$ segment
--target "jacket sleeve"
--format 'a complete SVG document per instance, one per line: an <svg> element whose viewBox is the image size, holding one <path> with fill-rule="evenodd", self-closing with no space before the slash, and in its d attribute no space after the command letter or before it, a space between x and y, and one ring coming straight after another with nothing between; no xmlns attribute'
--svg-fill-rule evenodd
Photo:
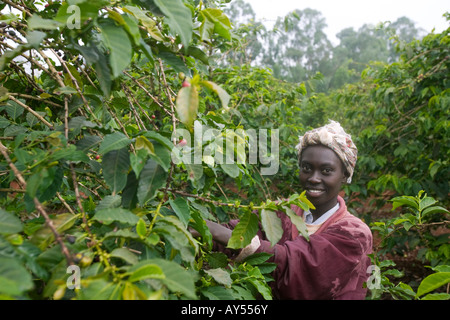
<svg viewBox="0 0 450 320"><path fill-rule="evenodd" d="M366 239L368 235L367 230L357 230L358 228L349 228L339 222L319 234L310 235L310 242L301 236L294 240L290 240L272 247L268 241L262 240L257 252L267 252L275 255L270 259L278 265L273 274L274 280L272 288L276 297L280 299L332 299L341 293L343 289L348 289L352 286L356 287L361 272L365 272L367 261L367 253L371 246L371 239Z"/></svg>

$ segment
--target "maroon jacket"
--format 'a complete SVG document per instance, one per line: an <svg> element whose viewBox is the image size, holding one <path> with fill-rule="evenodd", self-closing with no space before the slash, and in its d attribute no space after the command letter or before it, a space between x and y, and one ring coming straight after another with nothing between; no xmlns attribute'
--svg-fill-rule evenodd
<svg viewBox="0 0 450 320"><path fill-rule="evenodd" d="M277 263L277 268L273 271L274 282L271 282L274 297L278 299L305 299L309 300L324 299L365 299L367 289L363 287L363 283L367 281L368 276L367 269L370 264L370 259L367 255L372 252L372 235L368 226L359 219L348 212L344 200L338 195L340 207L314 234L310 235L310 241L299 235L297 230L286 215L281 212L277 213L282 222L284 233L279 243L272 247L262 232L258 233L261 244L256 252L265 252L274 254L269 261ZM298 215L303 216L303 210L295 206L291 207Z"/></svg>

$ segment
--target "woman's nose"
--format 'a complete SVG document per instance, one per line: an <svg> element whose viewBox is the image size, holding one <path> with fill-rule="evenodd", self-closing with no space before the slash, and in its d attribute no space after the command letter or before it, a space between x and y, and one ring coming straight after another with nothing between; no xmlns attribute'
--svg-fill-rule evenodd
<svg viewBox="0 0 450 320"><path fill-rule="evenodd" d="M313 171L311 175L308 179L308 182L315 183L320 183L320 177L318 172L314 171Z"/></svg>

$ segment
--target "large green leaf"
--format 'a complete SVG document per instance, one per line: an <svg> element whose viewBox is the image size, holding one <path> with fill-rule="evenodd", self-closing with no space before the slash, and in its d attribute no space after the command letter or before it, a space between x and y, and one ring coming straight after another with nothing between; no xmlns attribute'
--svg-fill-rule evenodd
<svg viewBox="0 0 450 320"><path fill-rule="evenodd" d="M283 208L293 224L294 224L301 235L308 240L309 240L309 236L306 225L302 217L298 216L293 210L288 207L284 206Z"/></svg>
<svg viewBox="0 0 450 320"><path fill-rule="evenodd" d="M221 101L223 109L228 107L229 100L230 102L231 97L224 89L215 83L210 81L202 81L199 83L213 91L218 95Z"/></svg>
<svg viewBox="0 0 450 320"><path fill-rule="evenodd" d="M195 293L195 283L194 285L195 278L186 270L178 264L172 261L160 259L150 259L146 261L150 264L155 264L159 266L163 271L165 275L165 278L160 280L160 281L167 286L170 291L174 292L178 292L184 295L188 298L192 299L196 299L197 297Z"/></svg>
<svg viewBox="0 0 450 320"><path fill-rule="evenodd" d="M154 3L161 11L167 18L167 23L172 31L177 34L179 34L182 43L187 50L192 37L193 28L192 15L191 10L184 5L183 1L179 0L154 0Z"/></svg>
<svg viewBox="0 0 450 320"><path fill-rule="evenodd" d="M77 292L79 300L102 300L117 299L122 283L109 282L103 278L95 279L86 281L82 289Z"/></svg>
<svg viewBox="0 0 450 320"><path fill-rule="evenodd" d="M3 210L4 209L0 209L0 233L7 234L11 234L20 232L23 230L23 226L21 221L19 218L12 214Z"/></svg>
<svg viewBox="0 0 450 320"><path fill-rule="evenodd" d="M138 185L137 195L140 205L144 205L147 201L155 197L157 191L166 184L167 177L168 175L162 167L156 162L152 159L148 159L147 162L141 172Z"/></svg>
<svg viewBox="0 0 450 320"><path fill-rule="evenodd" d="M113 193L117 193L123 190L127 182L128 170L130 166L130 160L127 148L123 148L123 149L111 151L104 155L103 159L102 164L103 175L106 183L111 187Z"/></svg>
<svg viewBox="0 0 450 320"><path fill-rule="evenodd" d="M221 268L217 268L213 269L205 270L205 272L209 275L218 283L224 285L229 288L230 286L231 288L232 280L230 274L223 269Z"/></svg>
<svg viewBox="0 0 450 320"><path fill-rule="evenodd" d="M14 120L24 113L24 108L14 101L8 101L5 109L8 115ZM21 102L23 102L22 100Z"/></svg>
<svg viewBox="0 0 450 320"><path fill-rule="evenodd" d="M110 51L109 60L112 71L113 78L116 78L121 75L123 70L128 66L131 60L132 56L132 44L123 28L116 26L112 24L107 24L99 26L102 32L102 36L104 44Z"/></svg>
<svg viewBox="0 0 450 320"><path fill-rule="evenodd" d="M423 279L419 286L418 290L417 291L417 297L419 297L440 287L450 282L450 272L440 272L429 275L424 279Z"/></svg>
<svg viewBox="0 0 450 320"><path fill-rule="evenodd" d="M186 226L188 225L190 217L190 210L187 201L183 198L179 197L174 200L169 200L169 202L172 208L175 212L178 217L184 224Z"/></svg>
<svg viewBox="0 0 450 320"><path fill-rule="evenodd" d="M131 142L131 141L127 136L120 132L116 132L111 134L106 135L103 141L102 141L100 145L99 152L101 154L105 154L110 151L121 149L128 146Z"/></svg>
<svg viewBox="0 0 450 320"><path fill-rule="evenodd" d="M134 282L146 279L164 279L165 276L161 268L157 264L151 263L150 264L148 260L144 260L135 265L126 272L130 274L129 281Z"/></svg>
<svg viewBox="0 0 450 320"><path fill-rule="evenodd" d="M19 295L33 288L33 283L31 275L19 262L12 258L0 257L0 295L1 293L13 296L14 295Z"/></svg>
<svg viewBox="0 0 450 320"><path fill-rule="evenodd" d="M181 232L186 239L189 244L193 247L196 253L198 252L198 246L191 233L187 230L186 226L182 224L180 220L173 216L166 216L164 217L159 219L157 223L157 224L161 225L162 224L174 226L177 231Z"/></svg>
<svg viewBox="0 0 450 320"><path fill-rule="evenodd" d="M28 20L28 26L31 30L36 29L53 30L63 26L65 25L55 19L44 19L39 16L35 14L30 18Z"/></svg>
<svg viewBox="0 0 450 320"><path fill-rule="evenodd" d="M134 214L130 211L122 208L112 208L110 209L104 209L97 211L92 219L100 221L104 224L110 224L113 222L118 222L129 225L136 225L140 218Z"/></svg>
<svg viewBox="0 0 450 320"><path fill-rule="evenodd" d="M266 235L272 246L276 244L281 238L283 233L282 224L280 219L274 211L263 209L261 213L261 223Z"/></svg>
<svg viewBox="0 0 450 320"><path fill-rule="evenodd" d="M239 222L235 227L232 232L232 234L227 246L233 249L237 249L242 248L248 245L256 234L258 230L258 221L259 223L258 217L254 214L250 212L246 212L242 217Z"/></svg>
<svg viewBox="0 0 450 320"><path fill-rule="evenodd" d="M202 40L210 40L214 32L227 39L231 41L231 32L230 34L231 27L231 23L228 18L223 12L222 10L213 8L208 8L200 11L200 21L202 21L202 24L200 28L200 32Z"/></svg>
<svg viewBox="0 0 450 320"><path fill-rule="evenodd" d="M116 248L110 253L111 257L118 258L123 260L129 264L134 265L138 263L139 261L139 259L137 255L126 248Z"/></svg>
<svg viewBox="0 0 450 320"><path fill-rule="evenodd" d="M176 100L176 108L180 121L184 123L187 127L191 127L193 123L196 118L199 105L199 101L198 92L195 85L184 87L180 90Z"/></svg>

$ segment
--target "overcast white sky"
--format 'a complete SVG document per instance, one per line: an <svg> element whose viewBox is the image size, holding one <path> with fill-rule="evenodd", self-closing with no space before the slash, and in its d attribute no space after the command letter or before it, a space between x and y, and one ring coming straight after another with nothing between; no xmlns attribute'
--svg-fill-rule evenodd
<svg viewBox="0 0 450 320"><path fill-rule="evenodd" d="M320 11L325 18L328 26L326 31L330 40L335 43L337 42L335 35L345 28L353 26L356 30L365 23L376 25L380 22L387 21L395 21L398 17L406 16L416 23L416 26L422 28L428 33L435 27L437 34L450 26L443 16L444 12L450 12L450 0L444 0L360 0L244 0L245 2L250 3L256 14L258 20L266 21L267 25L272 26L277 17L284 16L289 12L298 9L302 10L306 8L311 8Z"/></svg>

